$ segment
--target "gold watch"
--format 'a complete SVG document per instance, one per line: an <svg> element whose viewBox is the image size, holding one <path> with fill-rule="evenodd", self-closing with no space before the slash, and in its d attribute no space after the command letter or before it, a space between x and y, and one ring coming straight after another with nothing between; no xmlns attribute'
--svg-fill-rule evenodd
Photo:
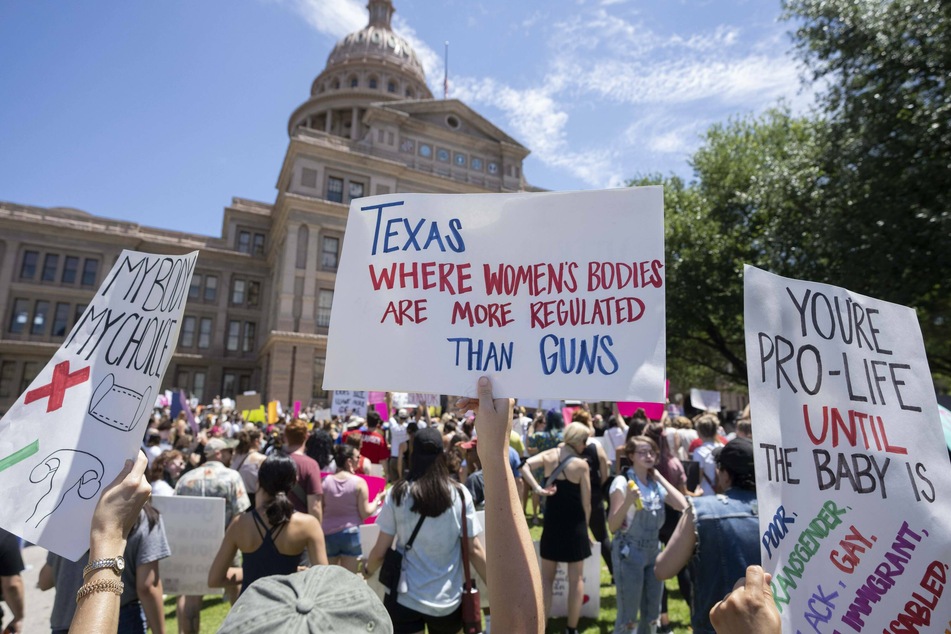
<svg viewBox="0 0 951 634"><path fill-rule="evenodd" d="M83 570L83 576L84 578L93 571L107 569L111 569L117 576L121 576L126 564L124 557L120 555L113 558L107 558L95 560L89 563Z"/></svg>

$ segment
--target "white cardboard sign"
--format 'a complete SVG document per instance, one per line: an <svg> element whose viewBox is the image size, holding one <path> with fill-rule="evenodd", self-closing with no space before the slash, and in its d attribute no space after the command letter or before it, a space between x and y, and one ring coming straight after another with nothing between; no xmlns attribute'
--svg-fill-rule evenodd
<svg viewBox="0 0 951 634"><path fill-rule="evenodd" d="M697 409L708 412L719 412L721 409L721 395L719 391L709 390L703 390L695 388L691 388L690 392L691 406Z"/></svg>
<svg viewBox="0 0 951 634"><path fill-rule="evenodd" d="M332 414L343 417L352 414L365 417L367 412L367 391L334 390L332 405Z"/></svg>
<svg viewBox="0 0 951 634"><path fill-rule="evenodd" d="M124 250L61 347L0 422L0 526L59 555L75 561L89 548L89 525L102 489L115 478L127 458L132 458L138 450L163 377L176 346L197 252L179 256L155 255Z"/></svg>
<svg viewBox="0 0 951 634"><path fill-rule="evenodd" d="M933 384L916 315L913 309L867 297L829 285L783 278L748 266L745 271L745 326L763 566L772 576L772 589L786 632L943 631L951 618L951 601L943 595L949 566L948 527L951 520L951 471L941 432Z"/></svg>
<svg viewBox="0 0 951 634"><path fill-rule="evenodd" d="M600 616L600 565L601 559L600 548L593 547L591 555L584 561L582 572L584 584L581 613L581 617L596 619ZM568 580L567 571L567 564L558 562L553 587L551 609L551 617L567 617ZM539 542L534 542L540 565L542 564L539 552Z"/></svg>
<svg viewBox="0 0 951 634"><path fill-rule="evenodd" d="M223 540L225 511L225 499L214 497L173 496L158 496L152 498L152 502L162 515L167 538L172 554L169 558L162 560L160 568L164 592L177 595L193 595L220 594L221 590L209 588L207 584L208 572Z"/></svg>
<svg viewBox="0 0 951 634"><path fill-rule="evenodd" d="M496 396L534 395L545 398L663 402L665 370L665 281L662 188L650 187L585 192L445 195L397 194L358 199L351 206L331 316L324 389L354 389L371 384L395 391L472 395L477 377L490 374ZM367 361L367 353L386 350L384 361ZM407 372L407 361L422 356L426 359Z"/></svg>

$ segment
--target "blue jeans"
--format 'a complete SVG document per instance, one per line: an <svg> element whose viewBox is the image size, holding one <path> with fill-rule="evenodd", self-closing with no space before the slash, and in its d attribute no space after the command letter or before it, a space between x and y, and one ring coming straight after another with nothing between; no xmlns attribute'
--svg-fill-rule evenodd
<svg viewBox="0 0 951 634"><path fill-rule="evenodd" d="M646 633L650 624L659 619L663 582L657 580L654 574L654 564L659 551L657 538L635 539L624 533L617 533L612 544L612 559L617 596L617 611L614 634Z"/></svg>
<svg viewBox="0 0 951 634"><path fill-rule="evenodd" d="M147 630L147 624L143 608L141 604L137 599L127 604L120 607L117 634L146 634Z"/></svg>

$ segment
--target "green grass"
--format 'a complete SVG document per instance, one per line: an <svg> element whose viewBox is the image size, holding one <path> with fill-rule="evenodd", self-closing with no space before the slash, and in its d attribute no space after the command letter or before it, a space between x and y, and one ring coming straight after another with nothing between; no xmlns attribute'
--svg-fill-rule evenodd
<svg viewBox="0 0 951 634"><path fill-rule="evenodd" d="M602 560L600 584L601 607L598 619L582 618L579 624L579 632L586 634L607 634L613 631L616 612L616 589L611 583L610 576ZM220 596L211 595L204 597L201 614L201 634L213 634L219 628L230 608L228 601ZM676 581L668 582L669 599L668 604L670 621L676 634L685 634L689 632L689 609L679 592ZM169 597L165 602L167 632L177 632L177 621L175 617L175 597ZM566 619L559 618L550 620L547 632L560 634L565 631ZM541 527L531 527L532 539L540 539Z"/></svg>

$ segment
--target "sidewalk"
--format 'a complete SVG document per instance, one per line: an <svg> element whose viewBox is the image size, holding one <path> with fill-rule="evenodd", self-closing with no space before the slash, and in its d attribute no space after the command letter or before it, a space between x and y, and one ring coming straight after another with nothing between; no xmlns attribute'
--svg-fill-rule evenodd
<svg viewBox="0 0 951 634"><path fill-rule="evenodd" d="M40 570L45 563L47 551L41 547L33 545L23 549L22 554L26 569L23 573L23 577L25 589L25 614L24 625L22 629L24 633L35 633L50 632L49 620L54 598L54 590L43 592L36 587ZM4 620L4 624L9 622L9 609L5 607L6 614Z"/></svg>

